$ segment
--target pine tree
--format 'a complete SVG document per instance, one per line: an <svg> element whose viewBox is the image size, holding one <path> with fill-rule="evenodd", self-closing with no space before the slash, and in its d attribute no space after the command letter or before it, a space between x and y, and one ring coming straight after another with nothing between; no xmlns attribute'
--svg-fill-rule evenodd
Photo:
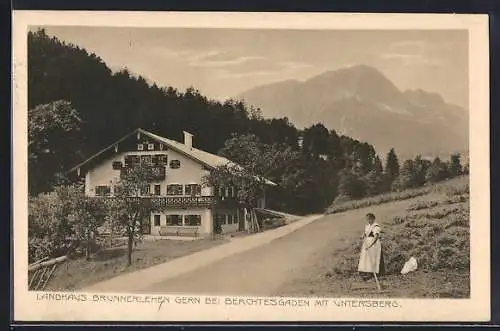
<svg viewBox="0 0 500 331"><path fill-rule="evenodd" d="M431 164L428 160L422 159L421 155L417 155L414 160L413 163L414 171L413 178L412 183L413 181L413 187L419 187L424 185L426 181L426 177L427 171Z"/></svg>
<svg viewBox="0 0 500 331"><path fill-rule="evenodd" d="M461 162L460 154L456 153L451 155L450 160L449 173L451 177L456 177L462 175L463 171L462 167Z"/></svg>
<svg viewBox="0 0 500 331"><path fill-rule="evenodd" d="M390 188L394 181L398 178L400 169L398 158L395 152L394 148L392 148L387 154L385 170L385 177L387 182L387 186Z"/></svg>
<svg viewBox="0 0 500 331"><path fill-rule="evenodd" d="M449 175L449 173L447 165L441 161L439 157L436 157L432 162L426 172L426 181L430 183L433 183L441 181L447 179Z"/></svg>
<svg viewBox="0 0 500 331"><path fill-rule="evenodd" d="M346 200L362 198L365 194L365 185L363 181L354 173L349 169L344 169L339 173L338 196L339 199L346 199Z"/></svg>
<svg viewBox="0 0 500 331"><path fill-rule="evenodd" d="M374 162L373 169L363 178L365 183L366 191L366 195L369 196L375 195L384 192L385 188L384 187L384 182L383 169L382 164L380 158L376 155Z"/></svg>
<svg viewBox="0 0 500 331"><path fill-rule="evenodd" d="M403 190L409 188L415 187L415 161L410 159L405 161L398 177L393 183L392 188L398 191Z"/></svg>
<svg viewBox="0 0 500 331"><path fill-rule="evenodd" d="M467 164L469 163L465 164L462 172L464 175L469 175L469 164Z"/></svg>
<svg viewBox="0 0 500 331"><path fill-rule="evenodd" d="M316 157L320 155L331 155L332 151L331 144L331 139L330 132L323 125L318 123L304 130L303 139L303 151L310 154L312 156Z"/></svg>

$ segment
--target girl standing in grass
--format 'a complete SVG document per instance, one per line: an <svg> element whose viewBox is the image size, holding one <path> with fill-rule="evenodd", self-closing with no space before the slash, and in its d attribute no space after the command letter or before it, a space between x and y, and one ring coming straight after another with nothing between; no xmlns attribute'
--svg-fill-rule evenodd
<svg viewBox="0 0 500 331"><path fill-rule="evenodd" d="M361 238L363 241L360 254L358 270L365 281L374 275L372 274L381 274L383 271L383 260L380 236L381 228L379 224L375 222L376 217L373 213L369 213L365 216L368 223L365 227L365 230Z"/></svg>

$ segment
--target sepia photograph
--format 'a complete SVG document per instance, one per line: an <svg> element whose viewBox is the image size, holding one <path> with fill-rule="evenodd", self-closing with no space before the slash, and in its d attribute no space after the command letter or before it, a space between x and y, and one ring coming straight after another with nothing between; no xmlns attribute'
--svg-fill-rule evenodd
<svg viewBox="0 0 500 331"><path fill-rule="evenodd" d="M489 131L487 17L472 15L432 17L413 15L375 15L361 18L327 15L297 14L295 24L284 14L200 14L164 13L132 15L129 20L117 13L102 15L67 13L40 14L20 13L14 43L24 44L14 56L14 130L17 142L14 164L15 191L14 234L16 239L14 264L15 290L23 292L22 318L76 320L142 320L137 314L144 308L147 320L210 320L308 320L404 320L403 313L413 320L489 319Z"/></svg>

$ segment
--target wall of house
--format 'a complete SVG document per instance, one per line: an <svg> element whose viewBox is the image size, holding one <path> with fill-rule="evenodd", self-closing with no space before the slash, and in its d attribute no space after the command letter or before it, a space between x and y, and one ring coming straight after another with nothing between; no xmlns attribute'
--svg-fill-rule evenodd
<svg viewBox="0 0 500 331"><path fill-rule="evenodd" d="M117 153L107 158L88 171L86 174L85 186L86 194L90 196L95 196L95 186L111 186L111 192L113 192L113 185L115 185L119 179L120 175L120 171L112 168L112 163L116 161L124 162L124 153Z"/></svg>
<svg viewBox="0 0 500 331"><path fill-rule="evenodd" d="M223 233L231 233L239 231L240 227L241 216L239 214L237 209L233 209L216 209L214 212L214 217L218 217L216 216L219 215L223 216L221 227ZM230 218L229 215L233 215Z"/></svg>
<svg viewBox="0 0 500 331"><path fill-rule="evenodd" d="M204 187L202 184L202 179L208 172L204 170L201 164L196 161L173 150L170 149L166 151L142 151L118 152L102 161L86 173L86 194L90 196L95 196L95 187L103 185L111 186L111 192L113 192L113 187L119 179L120 174L120 170L116 170L112 168L113 162L118 161L124 162L125 156L129 154L140 155L144 155L167 154L168 164L172 160L180 160L180 167L177 169L173 169L167 164L166 177L164 181L151 182L151 192L153 192L153 185L157 184L161 185L160 190L160 195L165 196L167 192L167 185L172 184L198 184L202 185L201 196L211 196L215 193L211 187Z"/></svg>

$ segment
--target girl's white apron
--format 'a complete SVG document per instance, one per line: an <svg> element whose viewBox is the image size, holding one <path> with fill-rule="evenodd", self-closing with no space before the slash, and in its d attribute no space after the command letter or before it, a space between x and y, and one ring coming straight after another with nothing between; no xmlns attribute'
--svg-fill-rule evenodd
<svg viewBox="0 0 500 331"><path fill-rule="evenodd" d="M376 237L368 237L371 231L374 236L378 233L380 236L380 225L376 223L371 224L373 225L367 224L365 227L365 237L361 249L359 262L358 267L358 272L375 273L379 273L380 269L381 249L381 244L380 239L371 247L367 250L365 249L372 244Z"/></svg>

